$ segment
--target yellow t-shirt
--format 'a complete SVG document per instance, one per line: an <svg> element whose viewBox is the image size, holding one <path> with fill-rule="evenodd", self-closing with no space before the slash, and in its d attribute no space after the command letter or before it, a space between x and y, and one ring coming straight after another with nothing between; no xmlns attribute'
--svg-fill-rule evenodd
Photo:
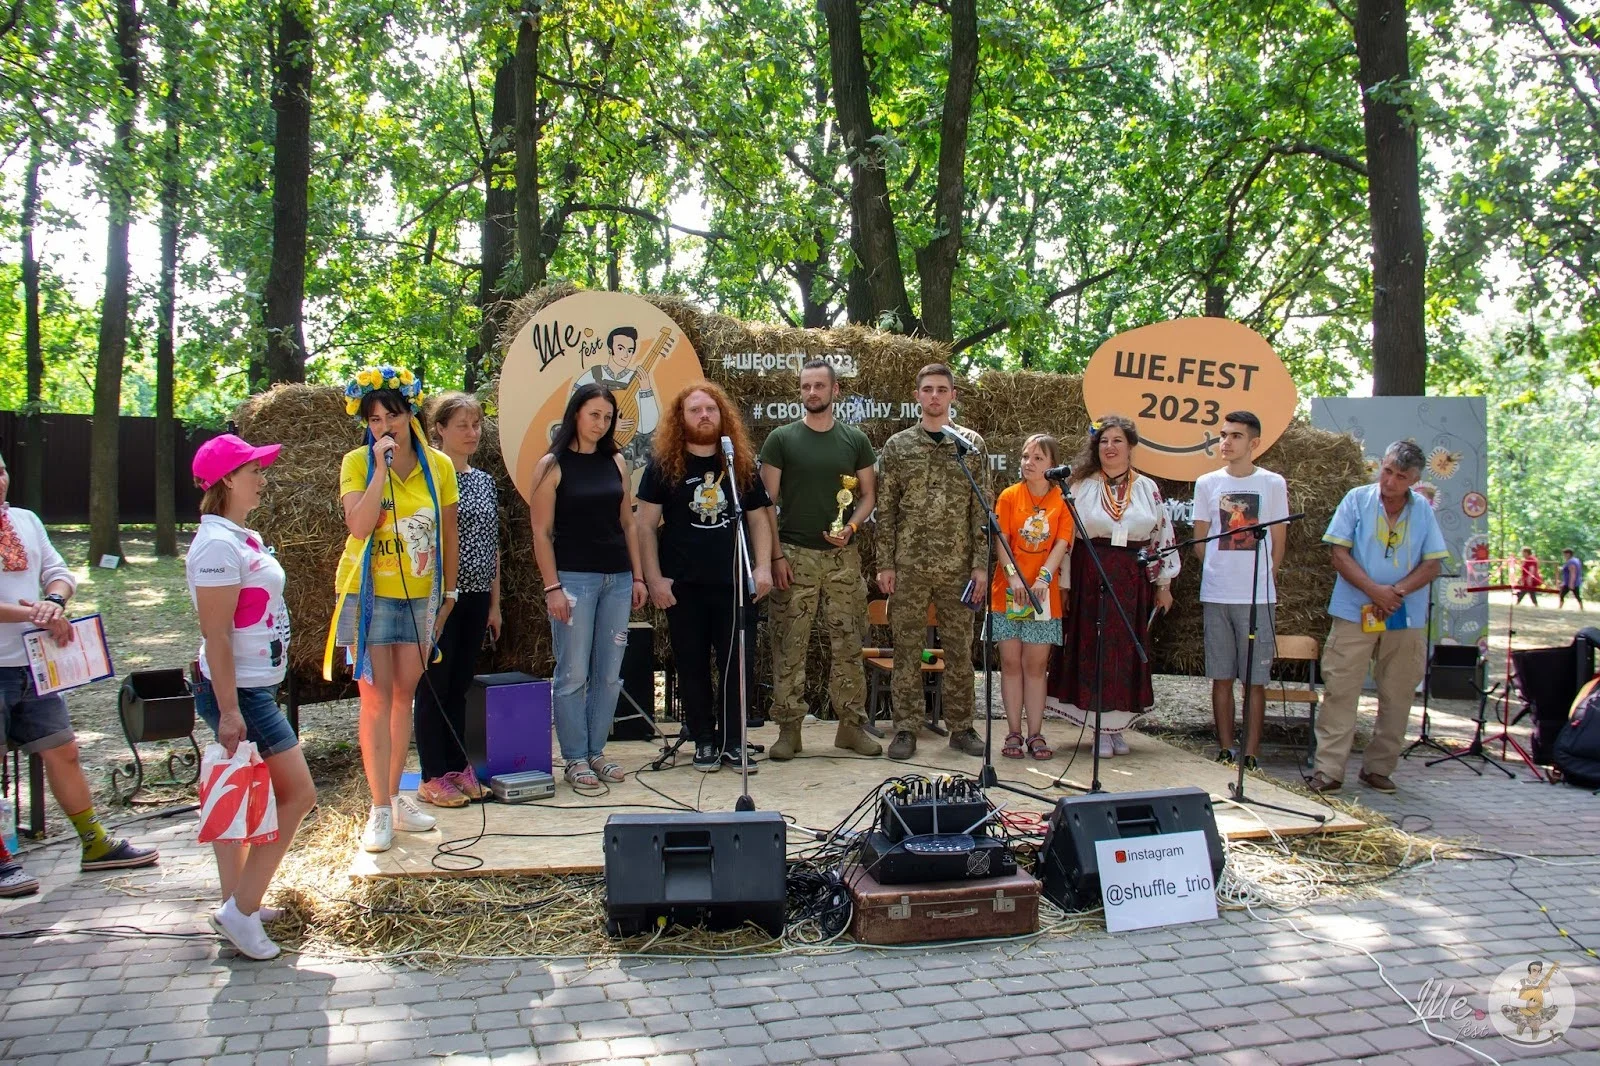
<svg viewBox="0 0 1600 1066"><path fill-rule="evenodd" d="M439 519L420 463L405 478L394 478L393 496L386 490L379 524L372 534L373 591L378 597L418 599L430 596L438 566L437 555L441 545L436 529ZM449 457L431 448L424 448L441 508L459 503L456 471ZM346 541L336 574L336 592L357 593L360 589L363 541L350 535ZM361 446L343 455L340 474L340 497L366 491L369 448ZM380 468L373 476L386 476ZM404 563L404 582L401 576L402 559Z"/></svg>

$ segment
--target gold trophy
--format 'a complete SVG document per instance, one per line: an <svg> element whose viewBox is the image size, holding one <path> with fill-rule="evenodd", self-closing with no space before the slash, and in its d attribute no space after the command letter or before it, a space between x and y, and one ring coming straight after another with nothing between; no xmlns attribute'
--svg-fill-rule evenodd
<svg viewBox="0 0 1600 1066"><path fill-rule="evenodd" d="M834 537L842 536L847 524L847 517L855 501L852 490L858 486L859 480L854 475L845 474L840 476L841 488L836 494L836 501L839 506L839 513L829 529L829 534Z"/></svg>

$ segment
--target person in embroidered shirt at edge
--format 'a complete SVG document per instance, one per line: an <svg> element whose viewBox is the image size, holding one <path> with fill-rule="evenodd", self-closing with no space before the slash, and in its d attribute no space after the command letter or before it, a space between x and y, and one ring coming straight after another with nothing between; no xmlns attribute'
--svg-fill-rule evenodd
<svg viewBox="0 0 1600 1066"><path fill-rule="evenodd" d="M1374 672L1378 693L1377 723L1364 754L1360 781L1379 792L1392 793L1397 789L1390 776L1396 767L1415 691L1424 674L1428 588L1448 554L1432 507L1413 491L1426 462L1419 446L1410 440L1391 443L1384 455L1377 483L1353 488L1340 503L1322 540L1330 545L1337 577L1329 606L1331 628L1323 653L1324 702L1316 723L1317 745L1314 773L1308 788L1320 794L1341 789L1356 726L1357 707L1368 663L1375 658Z"/></svg>

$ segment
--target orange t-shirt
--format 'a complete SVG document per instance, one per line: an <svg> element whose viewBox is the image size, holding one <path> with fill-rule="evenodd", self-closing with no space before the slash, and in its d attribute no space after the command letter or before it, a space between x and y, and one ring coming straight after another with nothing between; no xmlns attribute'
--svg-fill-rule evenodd
<svg viewBox="0 0 1600 1066"><path fill-rule="evenodd" d="M1070 545L1073 539L1073 523L1059 486L1053 484L1042 498L1034 499L1025 482L1018 482L1001 493L995 504L997 520L1016 560L1018 571L1024 583L1031 586L1048 557L1056 541L1065 541ZM991 611L1004 612L1009 582L1004 570L1006 557L1001 553L991 582ZM1049 588L1051 618L1061 618L1061 589L1053 579Z"/></svg>

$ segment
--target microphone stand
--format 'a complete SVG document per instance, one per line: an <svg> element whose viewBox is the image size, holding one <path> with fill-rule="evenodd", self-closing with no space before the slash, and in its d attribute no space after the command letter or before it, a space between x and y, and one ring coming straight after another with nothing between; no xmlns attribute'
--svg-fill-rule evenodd
<svg viewBox="0 0 1600 1066"><path fill-rule="evenodd" d="M1047 472L1047 478L1059 482L1066 505L1072 517L1077 537L1083 544L1098 575L1100 593L1095 628L1095 637L1094 736L1091 786L1087 789L1064 780L1065 769L1052 783L1055 787L1073 788L1091 795L1104 792L1099 778L1100 746L1103 718L1104 635L1107 599L1114 606L1123 627L1141 664L1148 664L1148 655L1124 607L1118 599L1092 539L1085 534L1085 528L1072 493L1067 489L1065 473L1052 478Z"/></svg>
<svg viewBox="0 0 1600 1066"><path fill-rule="evenodd" d="M1268 529L1273 526L1290 523L1305 517L1302 512L1283 518L1228 530L1202 538L1194 538L1145 555L1152 559L1190 547L1245 533L1252 535L1252 582L1243 690L1244 750L1251 746L1252 737L1250 709L1254 659L1258 630L1258 605L1261 545ZM1272 804L1248 797L1245 788L1245 761L1242 753L1237 762L1237 780L1229 785L1230 797L1237 803L1248 803L1261 808L1294 815L1325 825L1328 816Z"/></svg>
<svg viewBox="0 0 1600 1066"><path fill-rule="evenodd" d="M757 809L748 789L750 753L748 745L748 711L746 661L746 628L747 604L754 591L754 581L744 523L744 512L737 485L737 476L730 442L723 452L727 476L728 494L732 508L735 539L732 561L734 577L736 652L738 658L739 744L738 750L741 775L741 793L735 803L735 811L748 812ZM719 705L717 712L726 722L724 710ZM724 676L721 680L725 691L728 678Z"/></svg>
<svg viewBox="0 0 1600 1066"><path fill-rule="evenodd" d="M1433 738L1429 731L1430 722L1429 707L1434 650L1432 625L1434 616L1436 582L1441 579L1453 579L1462 575L1441 572L1435 580L1429 583L1427 608L1424 632L1426 656L1422 698L1422 712L1419 736L1401 753L1401 758L1409 758L1418 747L1431 748L1445 757L1453 753Z"/></svg>
<svg viewBox="0 0 1600 1066"><path fill-rule="evenodd" d="M981 592L983 605L983 663L986 715L985 741L983 763L978 776L980 788L997 787L1054 803L1049 797L999 783L992 759L992 739L993 729L992 696L993 669L991 657L992 635L989 628L992 608L988 579L980 589L974 589L975 595ZM995 569L997 544L1004 552L1009 565L1016 569L1016 559L1008 541L1000 535L997 518L974 476L963 459L976 450L953 431L945 430L945 436L955 444L954 460L966 477L974 497L984 514L988 561L986 578L991 580ZM1043 609L1030 587L1025 590L1030 606L1037 615Z"/></svg>

